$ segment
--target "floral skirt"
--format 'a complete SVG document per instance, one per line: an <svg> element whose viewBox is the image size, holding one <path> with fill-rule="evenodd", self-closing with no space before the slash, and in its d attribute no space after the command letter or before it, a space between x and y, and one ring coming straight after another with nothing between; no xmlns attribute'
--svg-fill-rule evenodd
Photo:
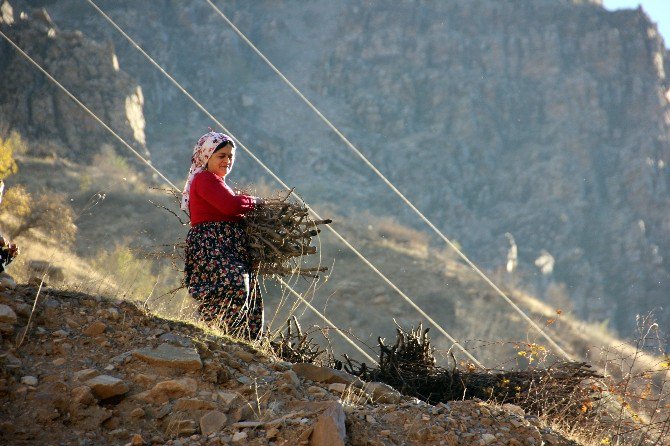
<svg viewBox="0 0 670 446"><path fill-rule="evenodd" d="M9 265L18 253L18 248L13 244L7 242L0 233L0 272L4 272L6 266Z"/></svg>
<svg viewBox="0 0 670 446"><path fill-rule="evenodd" d="M191 296L198 302L200 315L204 320L212 322L231 335L253 340L261 336L263 325L263 303L256 275L252 271L248 248L248 241L243 222L211 222L199 224L191 228L186 238L185 261L185 283Z"/></svg>

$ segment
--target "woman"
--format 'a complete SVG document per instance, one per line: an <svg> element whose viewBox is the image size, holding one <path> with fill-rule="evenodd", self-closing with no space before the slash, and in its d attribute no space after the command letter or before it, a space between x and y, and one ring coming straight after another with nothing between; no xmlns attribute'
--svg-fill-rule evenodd
<svg viewBox="0 0 670 446"><path fill-rule="evenodd" d="M181 208L189 211L191 228L186 239L185 262L185 283L191 296L198 302L200 315L205 321L212 321L232 335L253 340L258 339L262 333L263 321L263 303L256 277L252 271L245 229L244 214L254 209L263 200L247 195L238 195L225 183L225 179L232 169L235 156L235 144L229 136L215 132L208 132L199 139L193 150L192 163L182 197Z"/></svg>
<svg viewBox="0 0 670 446"><path fill-rule="evenodd" d="M19 253L19 249L15 244L7 242L0 233L0 273L4 272L5 269ZM2 199L4 194L4 181L0 178L0 204L2 203Z"/></svg>

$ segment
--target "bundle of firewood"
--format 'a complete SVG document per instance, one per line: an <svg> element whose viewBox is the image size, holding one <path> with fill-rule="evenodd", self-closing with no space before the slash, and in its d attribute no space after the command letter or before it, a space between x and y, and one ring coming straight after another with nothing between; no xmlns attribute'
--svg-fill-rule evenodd
<svg viewBox="0 0 670 446"><path fill-rule="evenodd" d="M329 224L332 220L316 220L312 219L306 206L289 200L292 190L286 196L265 199L265 203L258 206L251 212L246 214L247 230L253 263L258 266L258 273L264 275L274 275L283 276L298 275L310 277L317 277L318 273L328 270L325 266L306 267L302 265L303 256L317 253L317 248L312 245L312 239L320 232L319 225Z"/></svg>

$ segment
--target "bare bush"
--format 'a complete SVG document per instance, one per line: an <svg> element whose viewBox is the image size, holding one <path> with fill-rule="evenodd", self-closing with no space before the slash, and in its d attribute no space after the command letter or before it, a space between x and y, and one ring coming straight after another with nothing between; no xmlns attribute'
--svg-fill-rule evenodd
<svg viewBox="0 0 670 446"><path fill-rule="evenodd" d="M71 245L76 236L77 228L75 224L75 214L64 195L58 194L40 194L37 199L24 190L19 190L13 197L10 193L14 187L7 192L3 205L8 207L18 217L18 222L10 231L12 238L16 238L31 229L38 229L50 234L52 238L65 245Z"/></svg>
<svg viewBox="0 0 670 446"><path fill-rule="evenodd" d="M0 138L0 180L4 179L17 172L18 168L14 158L14 154L25 152L25 143L17 132L12 132L7 139Z"/></svg>

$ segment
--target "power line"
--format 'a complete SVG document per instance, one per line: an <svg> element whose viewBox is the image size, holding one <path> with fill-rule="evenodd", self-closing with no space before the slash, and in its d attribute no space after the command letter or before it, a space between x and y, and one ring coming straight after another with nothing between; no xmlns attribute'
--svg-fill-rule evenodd
<svg viewBox="0 0 670 446"><path fill-rule="evenodd" d="M311 310L315 313L324 321L332 327L339 333L343 336L341 328L339 328L321 313L307 300L303 296L298 293L292 288L281 278L277 277L277 280L284 286L302 302ZM352 342L351 345L353 346L363 355L369 360L378 365L378 362L375 360L357 345Z"/></svg>
<svg viewBox="0 0 670 446"><path fill-rule="evenodd" d="M101 125L112 134L112 135L163 179L169 185L179 192L179 189L168 179L135 150L129 144L77 98L71 92L52 76L40 65L26 53L5 34L0 29L0 35L11 45L25 58L37 68L50 80L56 85ZM319 316L326 323L335 328L338 333L348 342L368 359L376 364L377 362L373 359L349 338L344 333L344 331L338 328L329 320L318 311L305 299L288 284L280 279L280 281L290 292L296 296Z"/></svg>
<svg viewBox="0 0 670 446"><path fill-rule="evenodd" d="M85 0L100 14L140 52L164 75L202 111L214 122L227 133L236 140L239 146L254 160L280 184L287 190L292 191L292 189L287 185L249 149L242 143L217 119L203 106L165 70L124 31L103 11L99 8L93 0ZM482 364L452 337L440 324L435 321L408 296L394 284L338 232L330 226L325 226L343 243L353 252L369 267L378 275L422 316L432 324L451 342L456 346L472 361L479 366L483 368ZM295 193L291 192L292 195L303 203L307 208L318 220L324 219L306 203Z"/></svg>
<svg viewBox="0 0 670 446"><path fill-rule="evenodd" d="M566 352L540 327L531 319L484 273L412 203L387 177L376 168L354 144L350 142L342 132L312 104L310 100L304 96L300 90L293 85L284 75L234 24L211 0L205 0L226 22L238 35L290 88L294 93L300 97L303 101L345 144L349 148L411 209L449 246L490 286L519 314L548 341L551 345L568 359L572 360L571 356Z"/></svg>
<svg viewBox="0 0 670 446"><path fill-rule="evenodd" d="M136 156L141 162L149 167L155 173L169 185L177 190L179 190L176 186L147 160L143 157L121 137L98 117L85 105L71 93L59 82L54 78L36 62L19 47L7 36L0 30L0 34L23 56L28 60L46 76L50 80L54 83L76 103L80 106L101 125L107 130L120 142Z"/></svg>

